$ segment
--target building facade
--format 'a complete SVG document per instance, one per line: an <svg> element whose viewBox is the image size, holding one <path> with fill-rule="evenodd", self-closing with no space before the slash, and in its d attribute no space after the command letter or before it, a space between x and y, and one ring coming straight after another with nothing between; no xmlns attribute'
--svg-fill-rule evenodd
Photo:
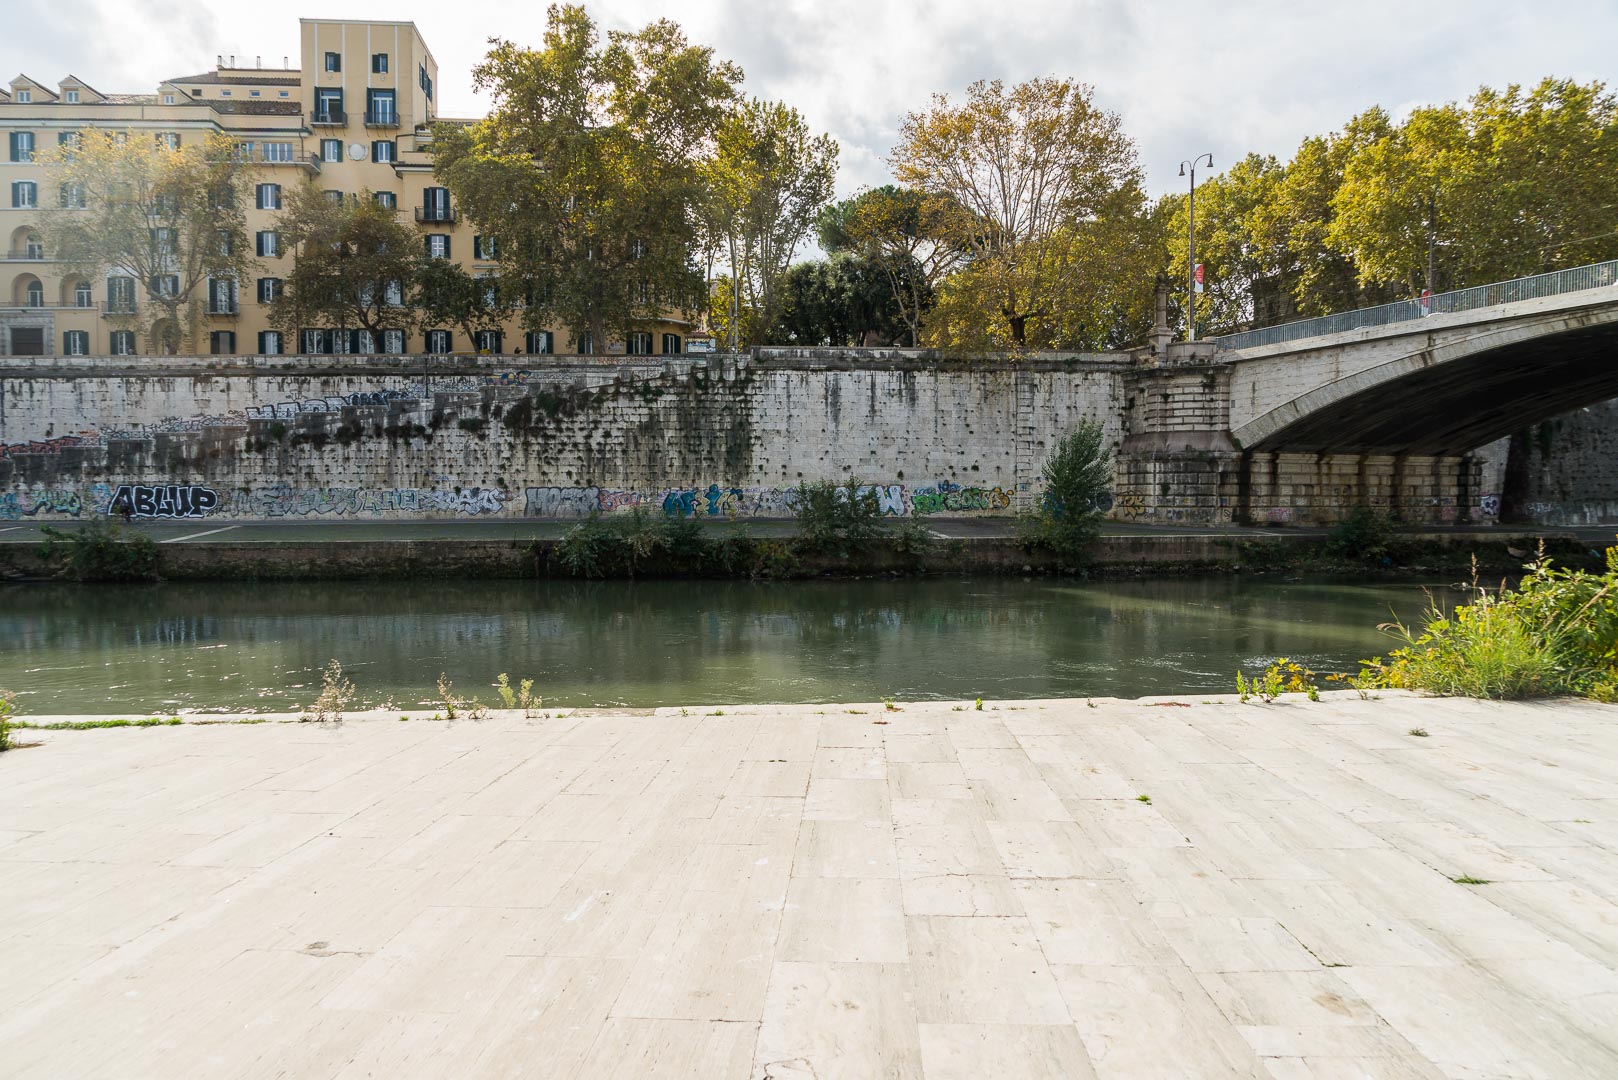
<svg viewBox="0 0 1618 1080"><path fill-rule="evenodd" d="M437 115L437 63L413 23L301 20L299 67L264 68L258 58L220 57L216 71L166 80L151 94L103 94L72 74L51 85L21 74L0 91L0 244L0 355L115 355L150 352L152 340L127 313L145 297L109 274L78 276L54 259L39 225L41 208L71 194L57 189L38 160L44 151L90 128L150 137L177 147L225 132L254 167L254 198L247 215L256 260L251 280L220 285L198 299L207 325L198 346L217 354L438 352L663 354L683 352L689 324L673 318L603 345L560 325L541 332L524 331L516 320L478 332L474 341L454 327L387 335L379 342L360 332L310 328L292 340L270 322L270 302L294 255L280 244L275 222L290 188L304 183L351 197L368 190L416 223L426 255L452 259L475 275L493 275L492 242L458 211L448 191L434 181L430 127Z"/></svg>

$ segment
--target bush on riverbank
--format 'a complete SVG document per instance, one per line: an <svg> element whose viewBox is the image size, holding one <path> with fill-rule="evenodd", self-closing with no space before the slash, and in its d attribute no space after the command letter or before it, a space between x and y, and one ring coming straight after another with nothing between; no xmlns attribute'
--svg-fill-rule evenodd
<svg viewBox="0 0 1618 1080"><path fill-rule="evenodd" d="M1493 591L1478 585L1475 571L1470 590L1476 598L1448 613L1432 602L1417 629L1395 622L1382 626L1405 644L1388 655L1363 662L1356 687L1412 689L1447 695L1493 698L1516 698L1571 694L1603 701L1618 701L1618 546L1607 550L1605 571L1598 573L1558 568L1541 551L1515 589L1503 586Z"/></svg>
<svg viewBox="0 0 1618 1080"><path fill-rule="evenodd" d="M1108 492L1113 473L1110 452L1105 448L1103 427L1097 420L1084 420L1059 438L1042 468L1045 493L1039 510L1019 516L1018 533L1026 548L1043 548L1053 553L1064 567L1080 567L1088 560L1089 552L1099 536L1102 514L1099 508Z"/></svg>
<svg viewBox="0 0 1618 1080"><path fill-rule="evenodd" d="M92 517L77 529L67 530L47 525L40 527L43 538L40 551L46 561L56 567L59 574L80 582L109 582L150 581L156 579L156 545L149 536L124 530L120 525L105 517Z"/></svg>

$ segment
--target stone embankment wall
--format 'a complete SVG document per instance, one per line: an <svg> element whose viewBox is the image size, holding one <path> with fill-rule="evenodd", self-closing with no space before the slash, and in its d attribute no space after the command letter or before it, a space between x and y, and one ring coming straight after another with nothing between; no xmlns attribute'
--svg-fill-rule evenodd
<svg viewBox="0 0 1618 1080"><path fill-rule="evenodd" d="M1052 437L1086 417L1101 419L1115 448L1122 437L1121 357L1046 358L1008 366L892 357L808 355L657 362L612 358L546 359L544 367L519 368L512 358L355 357L0 359L0 519L55 519L124 512L139 518L213 519L580 516L637 507L702 516L789 516L796 485L815 480L857 481L874 488L885 512L918 515L1008 512L1032 504L1039 494L1039 471Z"/></svg>

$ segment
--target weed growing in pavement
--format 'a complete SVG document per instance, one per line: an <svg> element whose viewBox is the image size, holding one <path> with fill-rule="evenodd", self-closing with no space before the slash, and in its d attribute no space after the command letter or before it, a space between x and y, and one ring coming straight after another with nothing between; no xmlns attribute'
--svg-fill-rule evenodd
<svg viewBox="0 0 1618 1080"><path fill-rule="evenodd" d="M339 661L334 657L322 671L322 689L313 706L305 708L302 719L306 721L323 722L341 722L346 705L353 698L355 691L353 683L345 678Z"/></svg>
<svg viewBox="0 0 1618 1080"><path fill-rule="evenodd" d="M542 699L532 693L534 679L522 679L516 688L511 688L507 673L500 673L495 685L505 708L509 710L520 708L523 712L525 719L532 718L535 710L539 709Z"/></svg>
<svg viewBox="0 0 1618 1080"><path fill-rule="evenodd" d="M1151 804L1152 800L1150 796L1146 794L1140 794L1136 796L1136 801L1149 805Z"/></svg>
<svg viewBox="0 0 1618 1080"><path fill-rule="evenodd" d="M1456 884L1469 885L1485 885L1493 883L1490 879L1484 879L1475 877L1468 875L1457 876L1449 879Z"/></svg>
<svg viewBox="0 0 1618 1080"><path fill-rule="evenodd" d="M1429 734L1424 728L1416 727L1408 730L1407 734L1411 736L1424 738L1429 736Z"/></svg>
<svg viewBox="0 0 1618 1080"><path fill-rule="evenodd" d="M453 695L453 685L446 673L441 672L437 682L437 689L439 700L443 707L446 718L450 720L456 719L462 703Z"/></svg>

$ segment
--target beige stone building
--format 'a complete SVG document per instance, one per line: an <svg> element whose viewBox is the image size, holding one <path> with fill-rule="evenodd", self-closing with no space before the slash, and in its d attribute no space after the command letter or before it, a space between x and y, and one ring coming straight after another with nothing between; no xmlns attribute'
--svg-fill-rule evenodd
<svg viewBox="0 0 1618 1080"><path fill-rule="evenodd" d="M38 225L41 208L62 197L37 159L42 152L88 127L148 135L182 145L224 131L256 166L254 201L247 214L257 256L251 280L214 290L202 302L208 329L199 342L216 354L443 352L662 354L684 352L689 324L674 319L602 346L561 326L541 333L524 332L515 320L469 341L461 330L449 327L373 341L365 333L308 328L291 340L268 321L272 293L292 256L279 242L275 221L288 189L303 183L351 195L370 190L417 224L426 254L454 259L474 274L494 272L485 240L433 177L429 125L437 119L438 66L413 22L300 20L300 66L263 67L260 57L222 56L215 71L164 80L152 94L103 93L73 74L50 84L21 73L0 91L0 258L0 355L105 355L149 352L151 342L123 312L143 296L121 293L116 282L71 274L53 258Z"/></svg>

